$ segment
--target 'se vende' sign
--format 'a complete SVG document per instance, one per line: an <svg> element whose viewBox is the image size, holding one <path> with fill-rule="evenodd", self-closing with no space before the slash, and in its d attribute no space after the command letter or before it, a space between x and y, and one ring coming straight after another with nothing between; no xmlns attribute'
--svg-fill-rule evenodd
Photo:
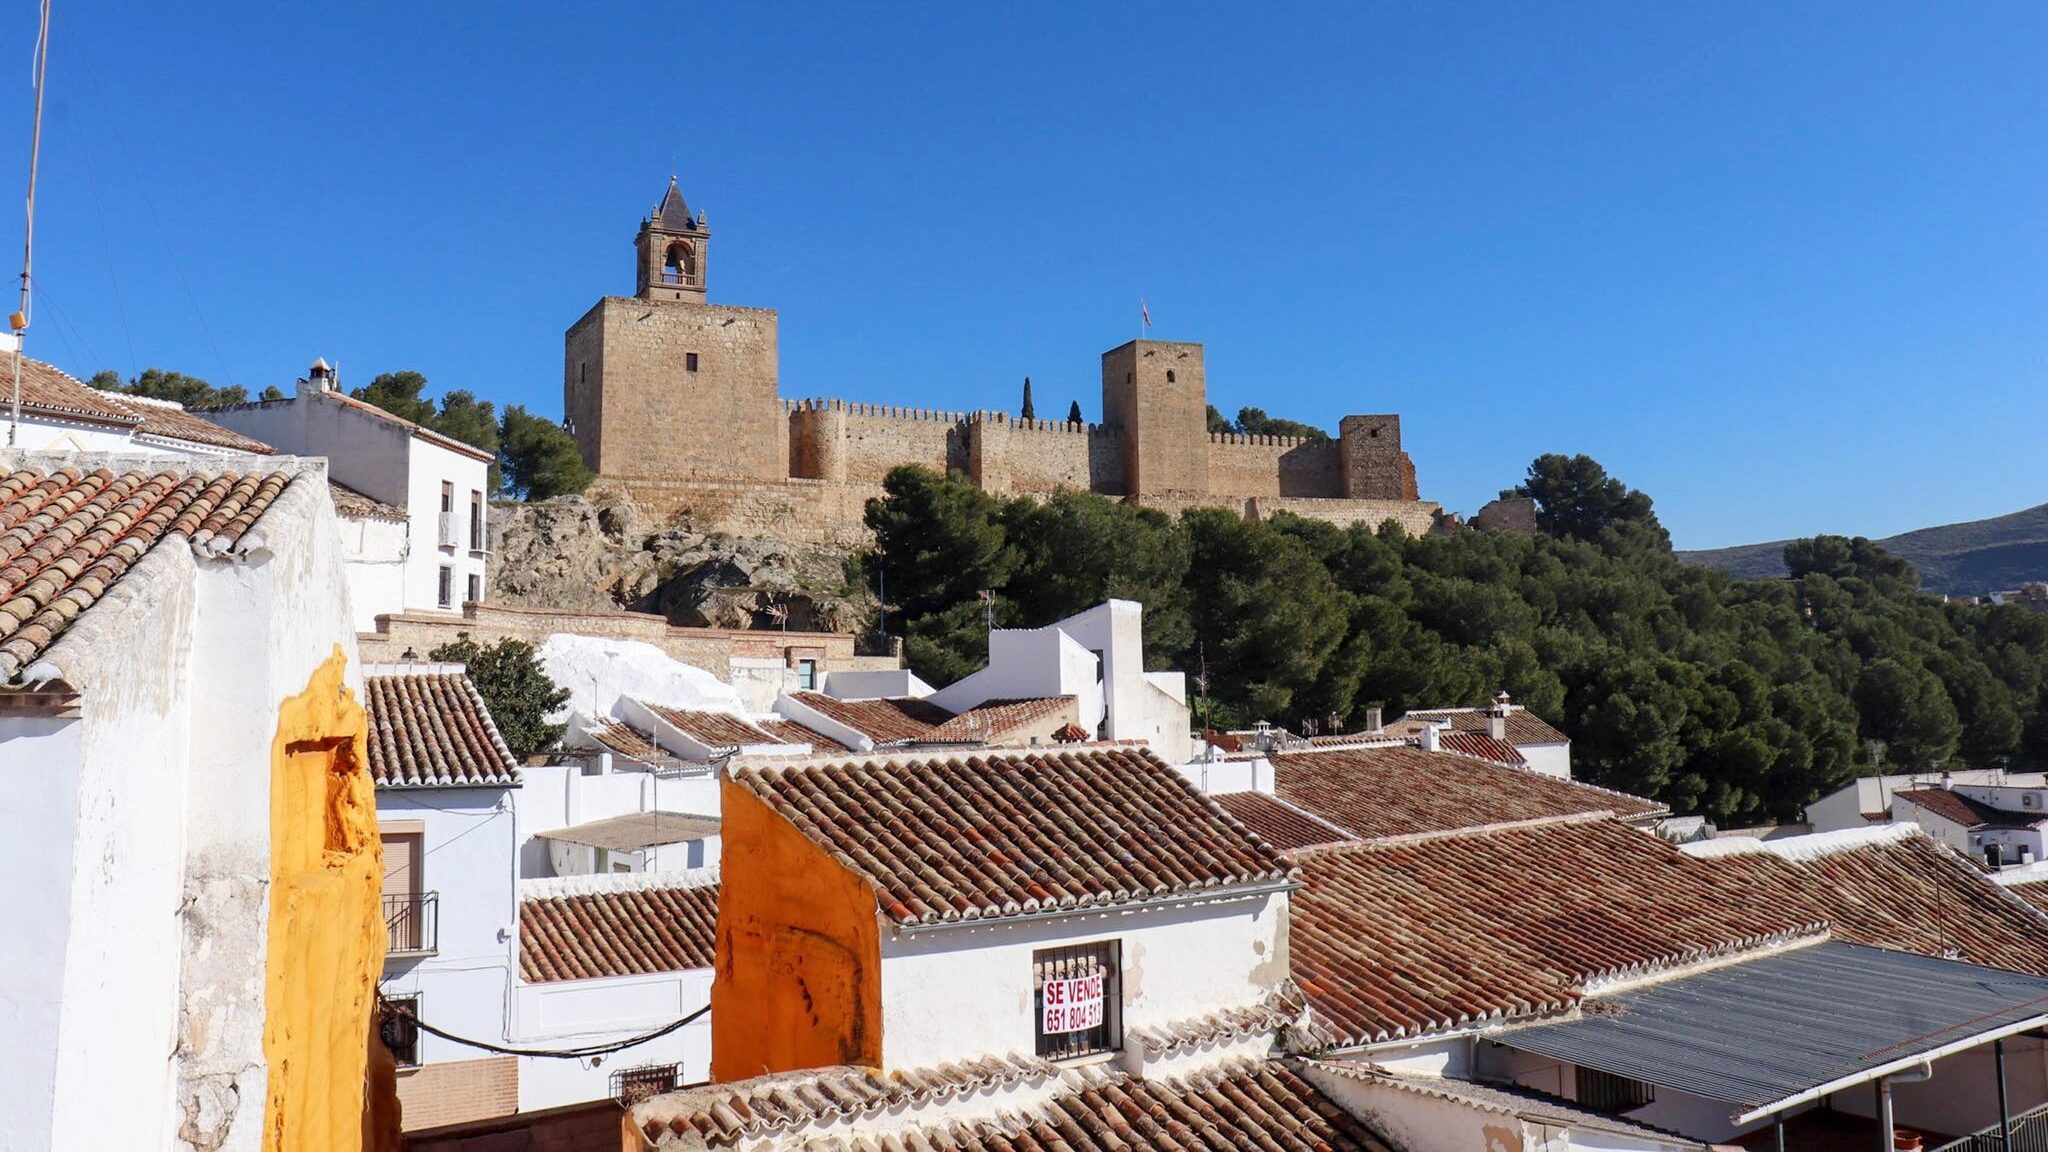
<svg viewBox="0 0 2048 1152"><path fill-rule="evenodd" d="M1101 1027L1103 1020L1104 976L1099 973L1073 979L1049 980L1044 984L1041 1029L1044 1034L1068 1033Z"/></svg>

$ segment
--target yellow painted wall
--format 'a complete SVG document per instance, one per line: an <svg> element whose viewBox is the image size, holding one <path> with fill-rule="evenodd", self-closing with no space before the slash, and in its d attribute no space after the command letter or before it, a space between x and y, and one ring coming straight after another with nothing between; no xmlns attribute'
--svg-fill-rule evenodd
<svg viewBox="0 0 2048 1152"><path fill-rule="evenodd" d="M720 890L717 957L712 992L713 1045L711 1071L714 1080L738 1080L769 1073L842 1064L880 1067L882 1047L879 930L874 892L744 788L727 779L722 786L722 850L726 858L745 861L745 868L726 870Z"/></svg>
<svg viewBox="0 0 2048 1152"><path fill-rule="evenodd" d="M380 904L382 864L376 827L373 785L367 769L365 712L344 681L346 657L338 644L300 694L282 701L271 756L271 899L267 939L265 1049L269 1080L263 1145L266 1152L351 1152L365 1146L367 1057L365 1044L386 942ZM369 1098L377 1100L390 1088L386 1083Z"/></svg>

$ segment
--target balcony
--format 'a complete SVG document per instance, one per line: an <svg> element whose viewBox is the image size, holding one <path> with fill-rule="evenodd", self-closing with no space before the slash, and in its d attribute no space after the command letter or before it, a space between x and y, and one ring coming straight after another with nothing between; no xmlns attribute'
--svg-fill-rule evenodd
<svg viewBox="0 0 2048 1152"><path fill-rule="evenodd" d="M387 959L417 958L435 955L437 951L438 921L438 892L387 894L382 897L383 916L387 927Z"/></svg>
<svg viewBox="0 0 2048 1152"><path fill-rule="evenodd" d="M439 546L452 549L458 545L459 541L458 529L460 525L454 511L445 509L439 512L439 525L438 542Z"/></svg>
<svg viewBox="0 0 2048 1152"><path fill-rule="evenodd" d="M2048 1105L2043 1105L2011 1117L2005 1126L2010 1134L2010 1143L2005 1141L2001 1126L1995 1125L1958 1140L1934 1148L1931 1152L2009 1152L2041 1152L2048 1149Z"/></svg>

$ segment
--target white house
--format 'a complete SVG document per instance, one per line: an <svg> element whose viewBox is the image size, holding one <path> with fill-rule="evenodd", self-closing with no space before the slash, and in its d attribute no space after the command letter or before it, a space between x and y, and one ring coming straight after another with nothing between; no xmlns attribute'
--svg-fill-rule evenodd
<svg viewBox="0 0 2048 1152"><path fill-rule="evenodd" d="M1485 734L1494 740L1507 742L1519 751L1530 769L1560 779L1571 779L1569 738L1559 730L1517 703L1504 691L1485 707L1411 710L1403 717L1402 725L1428 724L1441 730Z"/></svg>
<svg viewBox="0 0 2048 1152"><path fill-rule="evenodd" d="M24 1149L100 1147L114 1140L155 1148L360 1147L366 1120L365 1046L382 943L378 922L371 785L362 761L360 686L323 468L318 461L249 457L199 463L157 453L109 456L76 451L0 453L0 520L14 526L0 552L0 785L9 799L0 814L0 1032L0 1146Z"/></svg>
<svg viewBox="0 0 2048 1152"><path fill-rule="evenodd" d="M236 433L172 402L99 390L40 360L22 359L21 418L14 443L21 449L60 452L112 452L206 458L225 458L275 454L270 444ZM12 409L12 356L0 357L0 420L10 420Z"/></svg>
<svg viewBox="0 0 2048 1152"><path fill-rule="evenodd" d="M559 1049L603 1046L658 1032L708 1006L719 890L716 869L693 871L590 875L520 881L520 973L511 1002L509 1033L521 1046ZM520 1058L519 1107L522 1112L645 1095L703 1081L708 1077L712 1022L702 1014L681 1027L616 1053L568 1059L532 1056Z"/></svg>
<svg viewBox="0 0 2048 1152"><path fill-rule="evenodd" d="M1860 777L1806 807L1806 818L1813 832L1830 832L1862 827L1870 823L1891 820L1894 795L1900 791L1940 787L1945 777L1951 785L2006 785L2025 788L2048 787L2048 773L2005 772L2001 769L1956 769Z"/></svg>
<svg viewBox="0 0 2048 1152"><path fill-rule="evenodd" d="M406 535L402 555L394 557L388 533L357 532L357 565L398 565L404 572L396 597L388 581L365 574L353 590L358 631L372 631L378 615L408 611L458 611L463 603L484 600L488 592L488 472L492 455L346 395L325 360L318 360L291 397L209 410L209 420L296 454L328 457L332 479L381 506L406 512Z"/></svg>
<svg viewBox="0 0 2048 1152"><path fill-rule="evenodd" d="M2048 824L2048 788L1985 784L1957 784L1952 778L1932 787L1893 791L1890 814L1894 821L1916 824L1958 852L1977 859L1994 868L2011 864L2026 864L2045 859L2043 827Z"/></svg>
<svg viewBox="0 0 2048 1152"><path fill-rule="evenodd" d="M990 657L987 667L927 696L928 702L958 714L991 701L1070 696L1079 701L1079 724L1093 739L1144 740L1170 764L1190 759L1192 743L1184 673L1145 671L1141 603L1112 600L1039 629L998 629L990 633Z"/></svg>
<svg viewBox="0 0 2048 1152"><path fill-rule="evenodd" d="M625 1124L629 1148L791 1150L809 1147L946 1148L969 1152L1057 1146L1070 1152L1159 1152L1190 1147L1257 1147L1292 1152L1386 1152L1372 1122L1347 1112L1272 1056L1278 1032L1300 1008L1284 959L1290 866L1195 792L1150 751L1125 745L1045 753L1019 749L941 757L917 754L735 766L728 778L725 809L731 858L751 864L722 878L713 991L713 1084L640 1101ZM834 829L889 829L854 846ZM1125 878L1132 869L1148 879L1135 891Z"/></svg>
<svg viewBox="0 0 2048 1152"><path fill-rule="evenodd" d="M382 906L388 942L381 989L388 1003L447 1032L502 1045L514 960L517 765L462 665L422 663L366 666L365 684L370 724L369 760L376 787L377 824L384 860ZM518 1060L404 1028L390 1040L399 1063L398 1088L407 1131L512 1113L519 1107Z"/></svg>

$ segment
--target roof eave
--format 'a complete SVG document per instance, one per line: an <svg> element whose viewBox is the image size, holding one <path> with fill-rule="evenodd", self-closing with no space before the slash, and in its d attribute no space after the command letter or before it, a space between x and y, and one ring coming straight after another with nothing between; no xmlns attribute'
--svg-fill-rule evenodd
<svg viewBox="0 0 2048 1152"><path fill-rule="evenodd" d="M1112 912L1121 912L1179 905L1221 903L1298 890L1304 886L1300 880L1286 879L1214 889L1197 889L1130 900L1093 902L1064 907L1044 908L1017 913L892 925L898 933L912 935L948 930L995 926Z"/></svg>

